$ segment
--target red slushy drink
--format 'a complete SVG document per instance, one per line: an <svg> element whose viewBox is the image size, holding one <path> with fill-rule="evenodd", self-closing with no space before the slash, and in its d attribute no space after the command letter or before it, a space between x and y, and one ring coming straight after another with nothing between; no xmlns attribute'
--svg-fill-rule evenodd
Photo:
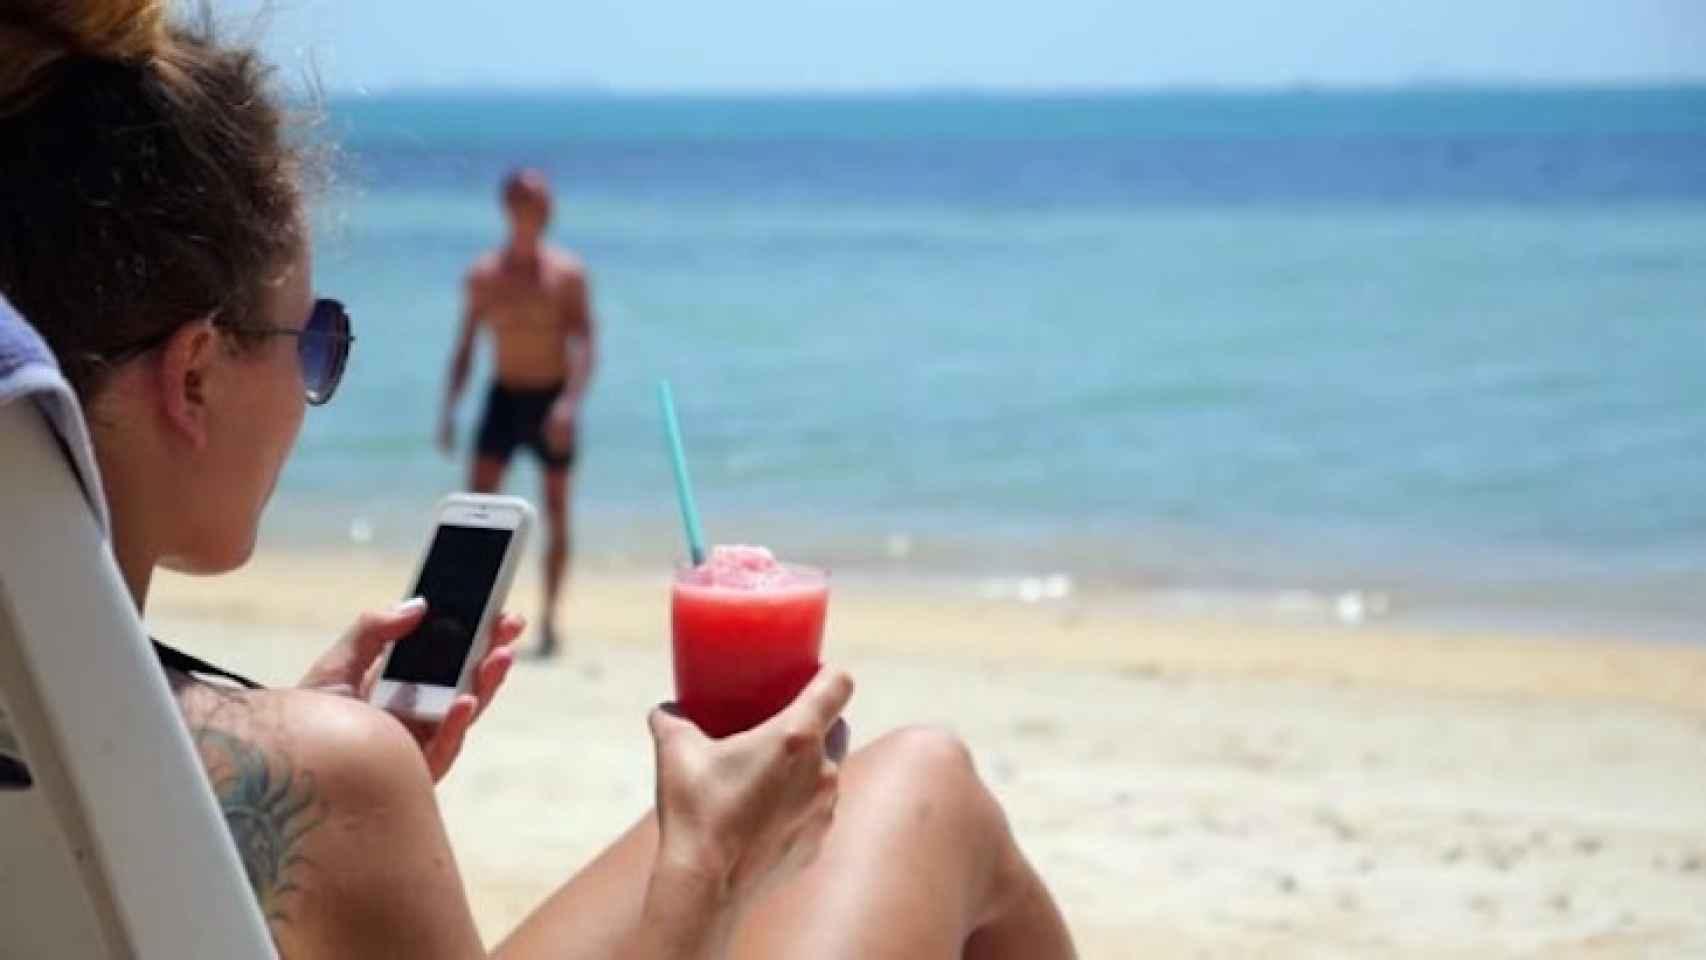
<svg viewBox="0 0 1706 960"><path fill-rule="evenodd" d="M673 653L677 700L683 712L711 737L723 737L752 728L784 709L817 672L828 599L828 580L821 571L777 562L771 552L761 547L718 546L704 565L679 571L672 592Z"/></svg>

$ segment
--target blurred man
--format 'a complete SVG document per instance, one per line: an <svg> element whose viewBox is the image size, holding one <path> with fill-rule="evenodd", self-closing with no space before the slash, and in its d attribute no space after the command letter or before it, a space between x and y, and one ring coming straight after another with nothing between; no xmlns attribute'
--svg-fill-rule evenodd
<svg viewBox="0 0 1706 960"><path fill-rule="evenodd" d="M546 244L544 235L551 211L550 191L542 173L521 169L503 180L501 196L509 231L505 247L481 256L467 276L462 324L452 356L448 386L439 426L439 445L448 455L454 448L454 411L467 379L476 335L482 327L490 332L495 350L494 375L476 442L469 487L478 493L500 490L511 457L518 446L530 449L543 466L548 539L540 654L549 657L557 648L556 607L569 562L570 506L579 414L594 365L595 343L587 277L581 261L572 253Z"/></svg>

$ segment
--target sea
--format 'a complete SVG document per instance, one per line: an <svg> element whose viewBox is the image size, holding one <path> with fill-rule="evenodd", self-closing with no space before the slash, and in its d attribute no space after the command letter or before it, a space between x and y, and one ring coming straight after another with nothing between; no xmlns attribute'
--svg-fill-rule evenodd
<svg viewBox="0 0 1706 960"><path fill-rule="evenodd" d="M576 563L587 569L667 570L684 552L655 389L667 377L677 396L698 503L712 541L757 541L840 572L947 584L1008 603L1064 603L1112 592L1178 611L1584 630L1687 643L1706 625L1706 87L1016 94L952 91L843 96L420 93L330 97L309 130L330 173L315 199L318 289L347 302L358 336L345 384L331 405L312 409L264 530L272 548L419 550L434 501L464 483L466 456L442 457L432 442L468 265L504 239L497 183L514 166L539 167L555 187L552 240L580 254L592 276L600 353L575 475ZM457 414L465 444L484 400L485 351ZM536 498L540 474L521 460L508 489Z"/></svg>

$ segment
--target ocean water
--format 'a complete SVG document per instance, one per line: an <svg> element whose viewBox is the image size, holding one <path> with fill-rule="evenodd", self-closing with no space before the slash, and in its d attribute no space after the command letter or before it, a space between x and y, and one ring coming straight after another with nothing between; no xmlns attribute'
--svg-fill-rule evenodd
<svg viewBox="0 0 1706 960"><path fill-rule="evenodd" d="M495 183L514 164L543 167L559 192L552 237L585 256L594 281L602 360L583 431L578 543L584 562L665 567L680 550L652 387L660 375L674 379L709 532L717 540L761 539L839 569L957 577L1033 599L1115 584L1176 602L1568 625L1687 637L1706 606L1706 89L1136 95L1032 98L941 95L866 98L397 97L333 100L322 129L340 144L336 182L319 201L318 286L348 302L360 336L344 388L332 405L312 412L267 531L273 542L416 547L432 500L457 485L463 469L430 446L466 265L502 238ZM461 406L467 436L483 391L477 382ZM532 494L537 473L519 469L510 489Z"/></svg>

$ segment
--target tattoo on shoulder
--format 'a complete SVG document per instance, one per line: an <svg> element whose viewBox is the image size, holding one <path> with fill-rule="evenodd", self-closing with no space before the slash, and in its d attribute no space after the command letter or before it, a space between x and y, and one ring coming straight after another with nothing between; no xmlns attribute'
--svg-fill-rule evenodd
<svg viewBox="0 0 1706 960"><path fill-rule="evenodd" d="M318 793L312 772L298 770L288 757L277 751L268 752L237 736L206 726L195 731L195 740L206 765L222 813L232 835L252 889L269 923L289 923L289 898L300 889L302 869L311 865L301 852L305 840L325 819L325 803Z"/></svg>

